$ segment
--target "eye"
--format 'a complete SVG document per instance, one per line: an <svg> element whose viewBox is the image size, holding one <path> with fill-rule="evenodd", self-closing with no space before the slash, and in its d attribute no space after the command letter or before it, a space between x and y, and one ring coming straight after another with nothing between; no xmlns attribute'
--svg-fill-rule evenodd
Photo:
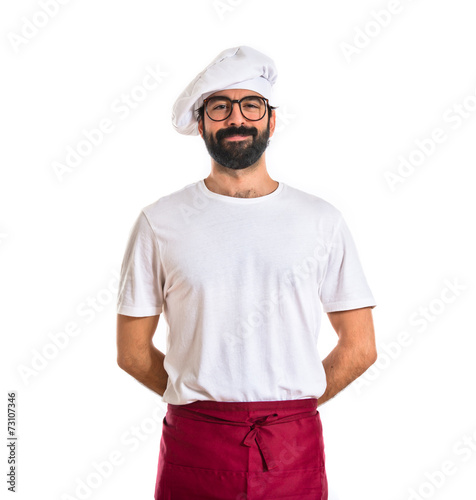
<svg viewBox="0 0 476 500"><path fill-rule="evenodd" d="M251 110L252 109L258 109L262 107L263 103L261 99L253 97L246 97L242 102L242 106L243 106Z"/></svg>
<svg viewBox="0 0 476 500"><path fill-rule="evenodd" d="M221 111L229 108L229 102L226 100L220 98L216 98L211 100L208 102L208 110L215 111Z"/></svg>

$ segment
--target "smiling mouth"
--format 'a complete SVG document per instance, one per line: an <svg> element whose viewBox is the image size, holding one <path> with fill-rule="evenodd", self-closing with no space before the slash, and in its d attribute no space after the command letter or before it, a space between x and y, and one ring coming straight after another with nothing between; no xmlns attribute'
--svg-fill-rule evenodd
<svg viewBox="0 0 476 500"><path fill-rule="evenodd" d="M239 141L247 139L249 137L251 137L251 135L235 135L231 136L225 137L225 140L234 141Z"/></svg>

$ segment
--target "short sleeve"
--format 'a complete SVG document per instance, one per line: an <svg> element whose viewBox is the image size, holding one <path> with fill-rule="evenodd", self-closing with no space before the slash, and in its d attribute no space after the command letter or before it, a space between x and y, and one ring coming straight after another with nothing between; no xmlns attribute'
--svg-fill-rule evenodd
<svg viewBox="0 0 476 500"><path fill-rule="evenodd" d="M117 313L130 316L139 317L159 315L162 311L163 303L163 290L164 282L163 271L161 267L160 254L157 240L145 213L141 211L130 232L129 238L121 267L120 278L117 300Z"/></svg>
<svg viewBox="0 0 476 500"><path fill-rule="evenodd" d="M319 289L320 297L324 312L330 312L354 309L365 307L375 307L376 303L365 277L354 241L349 229L341 213L339 213L329 248L327 265Z"/></svg>

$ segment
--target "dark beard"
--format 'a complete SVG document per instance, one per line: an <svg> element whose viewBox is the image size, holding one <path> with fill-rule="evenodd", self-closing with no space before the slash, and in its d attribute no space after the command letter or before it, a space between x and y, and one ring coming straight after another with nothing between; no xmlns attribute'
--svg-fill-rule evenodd
<svg viewBox="0 0 476 500"><path fill-rule="evenodd" d="M260 135L255 127L233 127L219 130L216 134L216 139L207 133L203 123L203 133L205 144L210 155L217 163L227 168L236 170L246 168L256 163L260 158L266 149L269 143L270 132L268 120L268 126ZM252 143L247 139L244 141L222 141L226 137L234 135L252 136Z"/></svg>

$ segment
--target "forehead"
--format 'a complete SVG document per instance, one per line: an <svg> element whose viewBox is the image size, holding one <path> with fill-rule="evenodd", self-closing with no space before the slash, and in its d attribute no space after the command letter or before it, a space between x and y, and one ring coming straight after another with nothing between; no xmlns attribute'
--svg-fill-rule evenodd
<svg viewBox="0 0 476 500"><path fill-rule="evenodd" d="M244 89L226 89L228 90L224 90L218 91L210 95L209 97L222 96L228 97L231 99L239 99L245 96L254 95L262 97L261 94L258 93L252 90Z"/></svg>

